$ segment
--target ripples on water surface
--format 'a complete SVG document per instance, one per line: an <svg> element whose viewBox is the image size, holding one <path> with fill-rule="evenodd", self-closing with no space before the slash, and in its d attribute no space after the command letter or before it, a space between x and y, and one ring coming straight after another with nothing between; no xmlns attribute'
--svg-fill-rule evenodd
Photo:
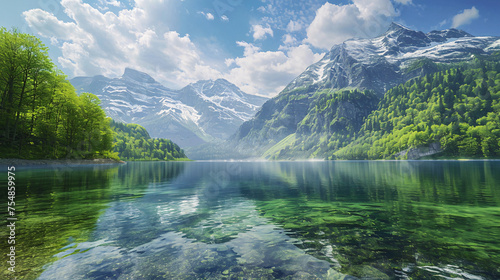
<svg viewBox="0 0 500 280"><path fill-rule="evenodd" d="M20 169L16 172L18 221L17 236L17 279L435 279L500 279L500 161L459 162L455 161L377 162L344 162L139 162L118 166L96 166L41 169ZM3 280L7 276L5 268L0 275ZM2 230L0 238L6 240L6 232ZM6 251L6 242L2 242L2 252ZM1 192L2 201L6 201L6 194Z"/></svg>

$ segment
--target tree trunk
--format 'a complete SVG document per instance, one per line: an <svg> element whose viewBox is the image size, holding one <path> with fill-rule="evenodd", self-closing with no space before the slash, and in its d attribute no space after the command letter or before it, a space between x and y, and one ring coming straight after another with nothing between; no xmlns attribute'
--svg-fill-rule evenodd
<svg viewBox="0 0 500 280"><path fill-rule="evenodd" d="M26 88L26 86L28 78L28 71L26 70L23 82L23 84L20 95L19 102L17 107L17 111L16 116L14 123L13 136L12 141L14 142L16 138L18 125L21 112L22 104L23 101Z"/></svg>

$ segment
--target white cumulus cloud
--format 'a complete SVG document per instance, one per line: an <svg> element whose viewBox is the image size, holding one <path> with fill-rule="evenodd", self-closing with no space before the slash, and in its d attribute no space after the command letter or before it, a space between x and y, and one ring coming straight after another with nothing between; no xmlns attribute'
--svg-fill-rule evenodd
<svg viewBox="0 0 500 280"><path fill-rule="evenodd" d="M188 34L182 34L172 29L166 22L165 11L169 11L171 1L161 0L132 0L133 7L127 8L121 5L118 12L107 12L100 10L81 0L60 0L65 13L61 17L40 9L34 9L24 12L23 16L34 31L40 35L49 38L53 44L60 48L62 54L58 59L59 63L70 76L91 76L100 74L110 77L116 77L122 75L125 68L130 67L149 74L169 87L179 88L189 83L204 79L226 78L248 93L273 96L280 92L283 88L310 65L320 59L324 55L315 52L311 45L316 46L313 27L306 30L309 42L302 42L302 31L307 27L306 22L311 22L314 14L313 9L310 20L306 21L304 17L283 17L281 28L266 21L252 26L250 34L254 42L240 41L236 43L244 50L241 56L226 59L226 65L215 60L216 66L206 63L214 60L201 51L208 53L206 44L200 43L195 44ZM357 6L363 0L356 0L356 4L335 7L351 9L355 7L360 18L356 21L368 21L371 17L385 14L379 10L373 12L368 0L364 0L366 9ZM273 36L279 33L282 44L277 50L263 50L255 42ZM316 15L316 23L322 18L320 9ZM318 35L330 34L328 30L322 30ZM227 16L221 16L220 21L228 21ZM110 5L115 2L110 0L102 0ZM388 15L393 15L394 11L389 10ZM331 8L325 4L322 9ZM274 11L272 6L267 9ZM209 19L207 12L204 16Z"/></svg>
<svg viewBox="0 0 500 280"><path fill-rule="evenodd" d="M297 43L297 39L293 36L289 34L285 34L283 37L283 43L286 45L292 45L296 43Z"/></svg>
<svg viewBox="0 0 500 280"><path fill-rule="evenodd" d="M395 2L405 5L407 5L412 4L412 0L395 0Z"/></svg>
<svg viewBox="0 0 500 280"><path fill-rule="evenodd" d="M234 67L225 78L233 82L243 90L251 94L258 94L272 96L277 94L290 82L310 65L318 61L325 54L315 54L308 45L304 44L296 47L287 48L287 50L271 51L262 51L257 47L250 43L244 42L238 42L238 45L245 48L244 55L245 56L226 60L226 65Z"/></svg>
<svg viewBox="0 0 500 280"><path fill-rule="evenodd" d="M211 13L206 13L201 11L197 13L204 15L207 20L214 20L215 18L213 14Z"/></svg>
<svg viewBox="0 0 500 280"><path fill-rule="evenodd" d="M105 1L107 0L99 0L99 2L103 5L108 5L116 7L120 7L121 5L121 3L119 1L115 0Z"/></svg>
<svg viewBox="0 0 500 280"><path fill-rule="evenodd" d="M267 35L271 35L269 36L273 37L273 31L269 25L265 26L265 27L261 25L257 24L255 25L253 25L251 29L253 33L253 36L254 40L261 40L267 38Z"/></svg>
<svg viewBox="0 0 500 280"><path fill-rule="evenodd" d="M285 29L289 32L294 32L299 31L303 28L302 24L298 21L296 21L290 20L290 21L287 26L287 29Z"/></svg>
<svg viewBox="0 0 500 280"><path fill-rule="evenodd" d="M51 13L38 9L29 10L23 13L25 19L31 28L42 36L50 38L52 42L59 43L62 53L58 60L62 67L74 76L90 76L100 74L110 77L120 76L127 66L148 73L168 86L180 87L200 79L214 79L223 76L220 72L212 68L203 62L201 51L191 40L188 34L183 35L169 29L164 22L165 15L163 11L168 10L168 1L156 1L136 0L133 8L123 9L117 14L109 12L104 13L79 0L62 0L61 4L70 20L66 22L59 19Z"/></svg>
<svg viewBox="0 0 500 280"><path fill-rule="evenodd" d="M336 5L327 2L317 10L315 18L307 29L307 37L304 41L318 48L329 49L335 44L339 44L348 39L356 37L364 38L376 36L386 31L392 20L398 14L390 0L352 0L353 4L341 5Z"/></svg>
<svg viewBox="0 0 500 280"><path fill-rule="evenodd" d="M463 25L464 25L468 24L472 22L472 20L479 18L479 11L474 6L470 9L466 9L462 11L464 12L458 14L453 17L452 24L452 28L457 28Z"/></svg>

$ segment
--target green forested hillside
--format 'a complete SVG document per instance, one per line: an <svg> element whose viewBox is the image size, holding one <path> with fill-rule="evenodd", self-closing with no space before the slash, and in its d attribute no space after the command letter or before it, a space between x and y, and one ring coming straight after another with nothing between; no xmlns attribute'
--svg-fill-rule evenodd
<svg viewBox="0 0 500 280"><path fill-rule="evenodd" d="M290 158L303 158L323 156L329 151L338 149L350 143L360 128L365 118L375 109L379 99L372 91L361 91L356 89L350 90L346 89L344 90L324 90L317 93L310 99L314 100L309 107L307 114L297 126L296 133L287 137L267 151L264 156L270 158L277 158L281 159Z"/></svg>
<svg viewBox="0 0 500 280"><path fill-rule="evenodd" d="M182 149L177 145L171 141L166 139L152 139L144 127L136 124L125 124L112 121L111 126L115 133L114 140L115 143L114 150L122 160L165 160L169 161L176 160L188 160Z"/></svg>
<svg viewBox="0 0 500 280"><path fill-rule="evenodd" d="M484 158L500 157L500 63L492 61L476 60L471 66L454 68L413 80L389 90L379 104L378 109L368 116L361 128L355 141L336 152L332 149L328 156L332 158L347 159L371 159L394 158L396 154L407 149L421 147L433 143L439 143L442 150L441 156L450 157L461 157ZM406 158L403 153L400 158Z"/></svg>
<svg viewBox="0 0 500 280"><path fill-rule="evenodd" d="M373 92L348 89L338 90L323 90L308 97L310 104L303 119L297 124L295 133L289 135L263 153L264 157L272 159L326 158L331 159L368 159L415 158L414 154L420 155L432 145L431 153L444 158L464 157L471 158L500 158L500 65L499 60L500 54L484 57L477 56L472 62L466 62L453 65L437 64L434 67L437 72L413 79L386 92L380 100Z"/></svg>
<svg viewBox="0 0 500 280"><path fill-rule="evenodd" d="M0 153L2 158L24 158L28 159L51 158L101 158L112 157L112 132L104 112L99 106L99 99L94 95L86 93L78 96L75 91L62 72L58 71L48 56L47 49L37 37L0 28Z"/></svg>

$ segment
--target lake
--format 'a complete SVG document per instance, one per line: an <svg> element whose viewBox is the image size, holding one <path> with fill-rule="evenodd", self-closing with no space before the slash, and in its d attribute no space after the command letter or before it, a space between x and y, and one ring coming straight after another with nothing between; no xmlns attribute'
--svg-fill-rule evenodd
<svg viewBox="0 0 500 280"><path fill-rule="evenodd" d="M500 161L322 161L318 162L132 162L122 165L103 165L43 168L19 168L16 172L16 208L18 220L16 224L16 276L20 279L344 279L500 279ZM4 254L2 280L11 275L6 271ZM3 187L7 185L6 168L0 182ZM6 188L2 188L1 200L6 202ZM1 241L2 253L7 251L7 242ZM0 238L7 241L7 232L2 230Z"/></svg>

